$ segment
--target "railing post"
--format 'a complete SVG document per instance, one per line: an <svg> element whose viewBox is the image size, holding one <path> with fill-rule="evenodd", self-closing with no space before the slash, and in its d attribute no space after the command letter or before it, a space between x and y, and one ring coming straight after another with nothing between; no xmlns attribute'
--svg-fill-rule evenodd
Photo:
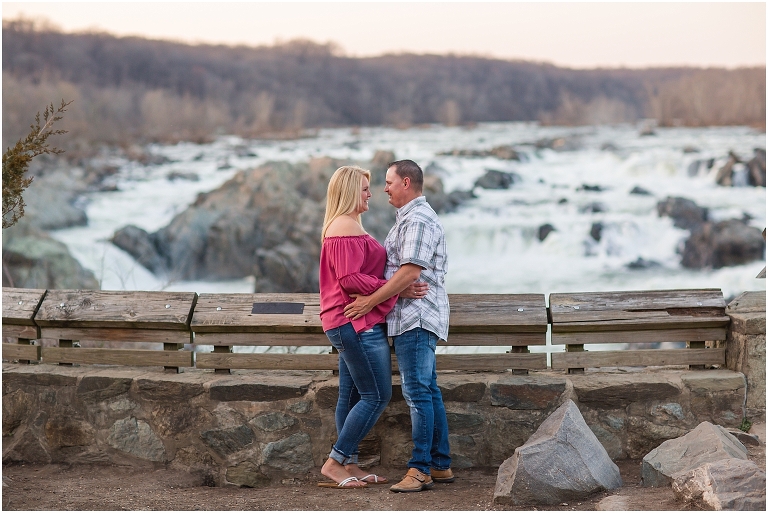
<svg viewBox="0 0 768 513"><path fill-rule="evenodd" d="M511 350L506 352L512 354L525 354L530 353L529 346L512 346ZM512 374L517 375L527 375L529 370L525 369L512 369Z"/></svg>
<svg viewBox="0 0 768 513"><path fill-rule="evenodd" d="M705 341L688 341L687 345L689 349L705 349L706 345ZM706 365L689 365L689 370L702 370L706 369Z"/></svg>
<svg viewBox="0 0 768 513"><path fill-rule="evenodd" d="M59 347L62 348L71 348L75 347L74 345L74 341L72 340L60 339L58 342ZM71 366L75 365L73 363L59 362L58 365L65 366Z"/></svg>
<svg viewBox="0 0 768 513"><path fill-rule="evenodd" d="M332 345L331 349L330 354L334 354L338 355L338 350L334 347ZM332 374L334 376L338 376L339 374L339 370L338 368L334 370L333 369Z"/></svg>
<svg viewBox="0 0 768 513"><path fill-rule="evenodd" d="M18 338L16 342L20 345L31 345L31 339L23 338ZM32 362L29 360L19 360L20 365L21 364L29 364Z"/></svg>
<svg viewBox="0 0 768 513"><path fill-rule="evenodd" d="M214 353L232 353L232 346L224 346L214 345L213 350ZM215 374L231 374L231 369L227 368L217 368L213 370Z"/></svg>
<svg viewBox="0 0 768 513"><path fill-rule="evenodd" d="M176 343L164 343L164 351L178 351L183 349L184 345ZM169 366L164 366L164 371L168 373L179 373L180 371L179 367Z"/></svg>
<svg viewBox="0 0 768 513"><path fill-rule="evenodd" d="M584 352L584 344L566 344L565 348L566 352ZM567 371L568 374L584 374L585 370L584 368L568 368Z"/></svg>

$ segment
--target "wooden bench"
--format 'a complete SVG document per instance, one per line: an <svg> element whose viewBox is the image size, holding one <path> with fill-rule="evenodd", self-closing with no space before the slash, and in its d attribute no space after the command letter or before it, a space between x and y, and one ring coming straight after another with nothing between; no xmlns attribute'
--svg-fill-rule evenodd
<svg viewBox="0 0 768 513"><path fill-rule="evenodd" d="M338 370L338 356L332 353L320 354L263 353L232 353L233 346L316 346L331 348L330 343L321 328L319 294L200 294L191 323L194 346L210 345L214 348L212 353L197 353L196 367L224 372L234 369ZM508 353L450 355L441 353L437 357L437 370L469 370L484 371L546 369L546 357L545 353L531 354L527 352L528 345L546 345L547 318L545 298L542 294L520 295L449 295L451 310L448 341L439 344L457 346L501 346L510 348ZM289 312L293 307L298 309L293 313L274 313ZM392 369L398 369L395 360ZM269 304L276 306L271 311Z"/></svg>
<svg viewBox="0 0 768 513"><path fill-rule="evenodd" d="M6 360L17 360L21 363L39 362L41 354L39 345L33 345L32 341L40 338L39 330L34 321L34 317L46 293L46 290L9 288L4 287L2 298L2 336L17 340L15 344L2 343L2 358Z"/></svg>
<svg viewBox="0 0 768 513"><path fill-rule="evenodd" d="M588 367L687 365L698 368L709 365L724 365L726 351L722 348L705 348L705 341L725 340L729 317L725 315L725 303L721 289L699 289L695 290L676 290L617 292L566 293L550 294L550 306L552 330L551 345L565 344L566 353L552 353L552 368L574 372L581 372ZM584 351L584 344L629 343L646 343L651 342L687 342L687 349L668 349L604 351Z"/></svg>
<svg viewBox="0 0 768 513"><path fill-rule="evenodd" d="M40 330L40 338L58 340L58 347L43 347L41 360L46 363L73 364L97 364L151 366L164 366L166 370L178 372L180 367L190 367L194 365L192 351L180 351L185 343L190 343L191 335L189 325L197 294L193 292L135 292L79 290L50 290L46 295L34 319ZM114 349L98 347L78 347L75 341L102 342L163 343L163 350L133 349Z"/></svg>

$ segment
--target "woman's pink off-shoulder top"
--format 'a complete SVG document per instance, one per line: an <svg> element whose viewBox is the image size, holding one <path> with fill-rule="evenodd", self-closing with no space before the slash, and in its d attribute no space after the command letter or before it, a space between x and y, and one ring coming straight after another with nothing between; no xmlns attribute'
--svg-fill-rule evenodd
<svg viewBox="0 0 768 513"><path fill-rule="evenodd" d="M323 242L320 258L319 278L321 317L322 326L324 331L346 324L351 320L344 316L344 307L353 301L349 294L369 295L386 283L383 276L386 259L385 248L374 238L366 234L357 236L340 236L326 237ZM380 323L385 322L385 316L395 305L398 296L394 296L375 306L368 314L351 322L357 333L367 330Z"/></svg>

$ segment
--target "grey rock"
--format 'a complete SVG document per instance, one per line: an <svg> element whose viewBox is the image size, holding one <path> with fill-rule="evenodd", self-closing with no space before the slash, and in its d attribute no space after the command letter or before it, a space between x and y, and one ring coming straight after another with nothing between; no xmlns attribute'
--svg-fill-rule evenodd
<svg viewBox="0 0 768 513"><path fill-rule="evenodd" d="M476 430L485 424L485 420L481 415L475 414L446 412L450 433L467 431L471 432Z"/></svg>
<svg viewBox="0 0 768 513"><path fill-rule="evenodd" d="M34 399L32 394L27 393L21 390L16 390L2 396L2 437L11 436L22 424L35 407L33 403Z"/></svg>
<svg viewBox="0 0 768 513"><path fill-rule="evenodd" d="M745 447L723 427L706 422L702 422L693 430L681 437L666 441L651 451L643 458L641 476L643 486L666 486L670 484L675 474L692 470L704 464L718 461L729 458L747 459L747 452Z"/></svg>
<svg viewBox="0 0 768 513"><path fill-rule="evenodd" d="M754 157L747 163L748 173L748 184L752 186L766 187L766 150L763 148L754 148Z"/></svg>
<svg viewBox="0 0 768 513"><path fill-rule="evenodd" d="M662 267L662 264L654 260L646 260L639 256L635 261L629 263L626 267L632 270L639 270L659 268Z"/></svg>
<svg viewBox="0 0 768 513"><path fill-rule="evenodd" d="M293 412L299 414L305 414L311 412L312 408L312 402L306 401L300 401L295 403L288 406L288 409Z"/></svg>
<svg viewBox="0 0 768 513"><path fill-rule="evenodd" d="M152 401L168 401L172 402L185 401L202 394L204 391L202 383L167 380L151 379L142 379L136 379L138 392L142 397Z"/></svg>
<svg viewBox="0 0 768 513"><path fill-rule="evenodd" d="M622 480L618 469L592 431L588 427L574 402L569 399L546 420L523 446L517 448L512 456L503 463L499 469L493 503L518 505L535 504L557 504L566 501L583 498L600 491L616 489L622 486Z"/></svg>
<svg viewBox="0 0 768 513"><path fill-rule="evenodd" d="M15 226L3 231L3 261L7 272L3 272L3 286L21 288L48 289L77 289L97 290L101 287L94 274L81 266L79 262L70 254L66 245L53 239L46 233L35 230L23 232Z"/></svg>
<svg viewBox="0 0 768 513"><path fill-rule="evenodd" d="M521 177L515 173L500 171L491 169L487 169L485 174L475 182L474 186L486 189L509 189L513 184L521 181Z"/></svg>
<svg viewBox="0 0 768 513"><path fill-rule="evenodd" d="M229 483L243 487L256 488L268 486L270 483L270 478L261 473L258 465L249 461L245 461L236 465L228 467L226 471L226 479Z"/></svg>
<svg viewBox="0 0 768 513"><path fill-rule="evenodd" d="M256 417L251 421L257 428L267 432L280 431L296 424L296 419L288 415L278 412L271 412Z"/></svg>
<svg viewBox="0 0 768 513"><path fill-rule="evenodd" d="M651 192L639 186L635 186L630 192L630 194L634 195L638 195L651 196L652 194Z"/></svg>
<svg viewBox="0 0 768 513"><path fill-rule="evenodd" d="M728 429L728 432L739 440L744 445L756 446L760 446L760 441L758 436L754 434L747 433L738 429Z"/></svg>
<svg viewBox="0 0 768 513"><path fill-rule="evenodd" d="M22 428L10 443L3 439L3 451L2 464L23 462L48 464L52 462L49 446L32 430L28 428Z"/></svg>
<svg viewBox="0 0 768 513"><path fill-rule="evenodd" d="M691 230L697 227L706 221L708 217L708 209L700 207L691 200L680 197L669 197L657 203L657 212L660 217L669 217L673 219L674 226L679 228Z"/></svg>
<svg viewBox="0 0 768 513"><path fill-rule="evenodd" d="M114 245L130 254L137 262L150 271L156 274L166 273L168 269L168 263L160 254L156 244L157 238L155 234L150 234L141 228L132 225L128 225L116 231L110 240Z"/></svg>
<svg viewBox="0 0 768 513"><path fill-rule="evenodd" d="M548 409L557 405L566 388L566 380L559 378L548 378L540 377L534 378L522 376L518 377L505 377L490 385L491 404L495 406L503 406L515 410L535 410Z"/></svg>
<svg viewBox="0 0 768 513"><path fill-rule="evenodd" d="M683 501L692 503L702 509L710 510L765 511L766 507L766 474L753 461L731 458L705 464L692 470L678 473L673 476L672 489L677 499Z"/></svg>
<svg viewBox="0 0 768 513"><path fill-rule="evenodd" d="M444 382L438 384L444 401L473 402L479 402L483 397L487 388L486 384L481 382L457 383Z"/></svg>
<svg viewBox="0 0 768 513"><path fill-rule="evenodd" d="M77 394L84 400L90 402L100 402L127 393L133 380L130 378L121 378L105 376L84 376L81 380L77 387Z"/></svg>
<svg viewBox="0 0 768 513"><path fill-rule="evenodd" d="M601 240L603 228L604 228L603 223L597 222L592 224L590 231L590 235L597 243Z"/></svg>
<svg viewBox="0 0 768 513"><path fill-rule="evenodd" d="M579 403L602 409L625 408L630 404L636 402L644 402L651 398L658 400L674 399L680 395L681 391L674 383L669 382L666 377L650 375L634 375L623 377L614 377L605 380L598 377L573 376L571 380L574 385L574 391L578 397Z"/></svg>
<svg viewBox="0 0 768 513"><path fill-rule="evenodd" d="M274 401L286 399L293 399L305 395L308 389L308 384L293 384L289 383L281 384L257 383L242 383L238 381L232 381L229 380L213 383L210 387L209 391L211 400L224 401ZM333 403L335 406L335 399Z"/></svg>
<svg viewBox="0 0 768 513"><path fill-rule="evenodd" d="M165 460L165 449L162 441L152 430L148 423L133 417L117 420L110 429L107 440L107 444L116 449L142 459L159 462Z"/></svg>
<svg viewBox="0 0 768 513"><path fill-rule="evenodd" d="M549 223L547 223L538 227L538 239L543 242L551 232L556 231L555 227Z"/></svg>
<svg viewBox="0 0 768 513"><path fill-rule="evenodd" d="M48 419L45 426L45 435L49 447L54 448L68 447L87 446L93 443L95 439L95 431L93 427L85 421L68 415L58 415Z"/></svg>
<svg viewBox="0 0 768 513"><path fill-rule="evenodd" d="M715 223L704 223L697 227L686 241L682 254L681 262L684 267L697 269L704 268L712 268L716 269L728 266L740 265L765 258L765 242L759 229L747 225L743 220L732 219Z"/></svg>
<svg viewBox="0 0 768 513"><path fill-rule="evenodd" d="M200 436L206 444L218 454L223 457L237 452L252 444L254 440L254 435L252 430L246 425L242 425L233 428L209 430L202 432Z"/></svg>
<svg viewBox="0 0 768 513"><path fill-rule="evenodd" d="M469 468L475 466L477 461L481 459L478 453L480 449L474 437L468 435L450 434L449 439L452 460L451 467L456 468Z"/></svg>
<svg viewBox="0 0 768 513"><path fill-rule="evenodd" d="M312 458L311 441L310 436L306 433L296 433L279 441L267 443L263 451L263 464L277 469L293 473L303 473L308 471L314 466L314 462Z"/></svg>

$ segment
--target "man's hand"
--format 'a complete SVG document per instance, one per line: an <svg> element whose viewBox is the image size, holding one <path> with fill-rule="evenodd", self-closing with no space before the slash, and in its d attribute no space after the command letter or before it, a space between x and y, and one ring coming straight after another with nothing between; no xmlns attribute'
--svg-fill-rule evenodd
<svg viewBox="0 0 768 513"><path fill-rule="evenodd" d="M370 296L358 296L353 294L351 297L355 297L355 301L345 306L344 311L344 315L352 320L356 320L360 318L371 311L372 309L378 303L374 303L370 300Z"/></svg>
<svg viewBox="0 0 768 513"><path fill-rule="evenodd" d="M414 282L399 294L399 297L409 299L420 299L426 296L429 288L428 284L425 282Z"/></svg>

